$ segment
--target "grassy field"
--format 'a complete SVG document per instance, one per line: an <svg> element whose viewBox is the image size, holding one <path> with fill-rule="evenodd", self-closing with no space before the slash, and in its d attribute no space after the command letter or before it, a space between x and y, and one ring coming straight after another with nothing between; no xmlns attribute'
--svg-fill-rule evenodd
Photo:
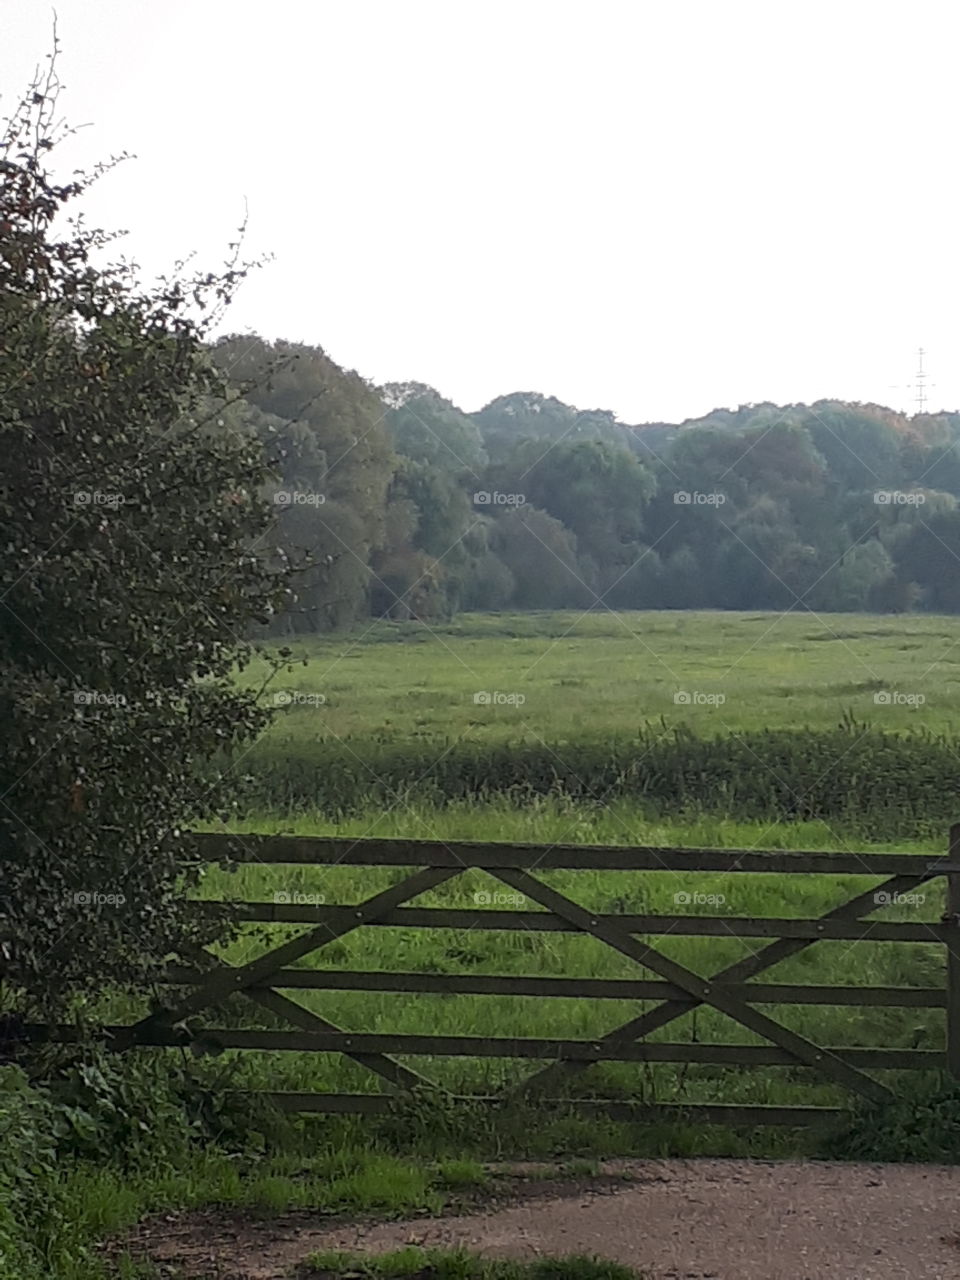
<svg viewBox="0 0 960 1280"><path fill-rule="evenodd" d="M271 684L271 697L289 698L269 736L282 742L365 739L410 742L424 739L529 740L559 741L634 734L648 720L689 724L700 733L729 732L759 727L830 727L846 713L882 728L924 728L934 732L951 731L960 719L960 625L948 617L671 612L602 614L463 615L453 623L433 624L377 622L349 636L326 636L292 644L296 653L310 662ZM259 687L267 668L255 664L249 669L248 682ZM473 699L483 693L514 699L484 704Z"/></svg>
<svg viewBox="0 0 960 1280"><path fill-rule="evenodd" d="M445 626L375 623L353 635L315 638L296 645L297 663L268 684L264 695L279 711L268 733L229 765L241 808L345 816L508 796L519 809L536 797L559 795L600 806L631 798L672 817L695 810L742 819L818 819L904 838L943 829L953 815L960 710L960 634L950 618L656 613L618 614L471 615ZM268 672L262 661L243 674L259 690Z"/></svg>

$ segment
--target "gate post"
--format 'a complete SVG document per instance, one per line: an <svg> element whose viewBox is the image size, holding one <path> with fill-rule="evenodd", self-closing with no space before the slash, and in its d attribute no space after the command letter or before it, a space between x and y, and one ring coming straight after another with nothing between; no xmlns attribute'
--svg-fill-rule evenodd
<svg viewBox="0 0 960 1280"><path fill-rule="evenodd" d="M950 843L946 872L946 908L943 922L947 927L946 1020L947 1063L949 1072L955 1080L960 1080L960 824L953 824L950 829Z"/></svg>

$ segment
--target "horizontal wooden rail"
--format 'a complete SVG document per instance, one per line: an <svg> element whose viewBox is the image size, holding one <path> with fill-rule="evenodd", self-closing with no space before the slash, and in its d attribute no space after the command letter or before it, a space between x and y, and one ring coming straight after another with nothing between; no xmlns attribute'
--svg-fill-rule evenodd
<svg viewBox="0 0 960 1280"><path fill-rule="evenodd" d="M948 938L948 927L939 922L780 918L697 915L595 913L595 920L632 934L853 940L942 943ZM458 908L397 907L363 923L373 927L449 928L460 931L485 930L539 932L582 932L575 924L548 911L498 910L484 907ZM320 906L250 902L229 903L235 919L253 922L326 924L338 928L355 920L356 909L348 906ZM199 902L200 911L212 913L222 905Z"/></svg>
<svg viewBox="0 0 960 1280"><path fill-rule="evenodd" d="M195 1039L211 1048L296 1052L405 1055L410 1056L537 1059L588 1062L679 1062L724 1065L802 1067L792 1053L772 1045L717 1044L701 1042L674 1043L642 1041L621 1045L605 1045L601 1042L542 1038L447 1036L335 1032L325 1034L303 1031L282 1031L210 1027L197 1031ZM935 1070L946 1064L946 1054L941 1050L823 1047L820 1054L861 1068ZM139 1044L173 1048L186 1043L182 1032L157 1026L140 1038ZM50 1028L53 1039L71 1043L80 1037L74 1027ZM104 1027L105 1035L119 1034L123 1027Z"/></svg>
<svg viewBox="0 0 960 1280"><path fill-rule="evenodd" d="M743 1127L771 1126L806 1127L829 1123L847 1114L844 1109L818 1106L755 1106L734 1104L672 1103L642 1103L597 1099L549 1099L541 1104L552 1111L571 1110L625 1122L694 1122ZM233 1097L265 1099L282 1111L297 1113L388 1115L397 1107L397 1097L383 1094L332 1094L289 1092L255 1092L233 1091ZM503 1104L503 1099L495 1096L471 1096L454 1099L472 1105L483 1104L495 1109Z"/></svg>
<svg viewBox="0 0 960 1280"><path fill-rule="evenodd" d="M667 1000L697 1004L698 999L676 985L658 980L556 978L467 974L350 971L335 969L281 969L273 973L266 989L298 989L542 997L636 1000ZM750 1003L852 1006L878 1006L900 1008L946 1008L946 990L939 988L810 986L792 984L724 983L729 994ZM155 979L168 985L195 986L202 980L202 971L184 966L171 966Z"/></svg>
<svg viewBox="0 0 960 1280"><path fill-rule="evenodd" d="M484 868L520 867L535 870L568 869L703 872L808 873L879 876L916 875L924 879L939 874L939 863L927 854L793 852L663 847L510 844L417 840L207 833L191 833L186 839L198 858L212 862L231 860L244 863L373 866Z"/></svg>

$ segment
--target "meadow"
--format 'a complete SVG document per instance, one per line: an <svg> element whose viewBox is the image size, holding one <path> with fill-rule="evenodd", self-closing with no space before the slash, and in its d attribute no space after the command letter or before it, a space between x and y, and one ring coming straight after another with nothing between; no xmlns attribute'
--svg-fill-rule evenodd
<svg viewBox="0 0 960 1280"><path fill-rule="evenodd" d="M955 804L957 754L951 736L960 702L956 622L943 618L708 614L471 616L443 626L379 623L350 636L324 637L295 644L299 665L267 691L279 704L277 722L240 766L261 781L253 804L228 824L232 831L559 843L942 853ZM353 932L302 963L325 967L419 972L600 977L653 977L589 936L380 927ZM297 990L289 995L346 1030L479 1036L548 1036L593 1039L652 1005L635 1001ZM680 909L724 916L816 917L872 883L859 877L583 872L550 872L542 878L592 910L673 914L678 889L716 897L721 904ZM659 1101L836 1104L848 1101L839 1089L794 1069L636 1063L598 1065L571 1079L572 1093ZM944 962L939 944L824 941L764 973L762 981L874 986L943 986ZM783 1004L765 1012L824 1045L943 1048L943 1015L939 1010ZM398 869L253 866L208 871L202 895L269 902L279 893L351 905L403 877ZM354 1092L380 1088L374 1076L336 1054L241 1054L237 1079L251 1087ZM596 789L597 764L612 742L644 744L644 756L667 749L682 763L684 803L672 804L676 778L659 794L634 771L621 786ZM481 1058L409 1059L407 1064L455 1091L484 1094L518 1082L536 1064ZM706 976L763 944L732 937L664 937L662 951ZM717 1012L701 1008L653 1034L653 1040L760 1043ZM417 900L419 904L486 910L483 895L504 889L483 872L474 870ZM875 918L936 922L943 910L942 889L934 885L921 903L882 908ZM276 944L303 926L249 925L225 954L235 962L250 954L253 936ZM325 803L322 787L345 758L353 764L351 804ZM819 779L811 813L792 800L806 777ZM530 760L565 761L550 777L532 778ZM713 788L710 769L733 760L739 773ZM526 701L474 702L476 693L523 695ZM228 1025L253 1025L239 1004ZM317 771L319 802L311 805L311 771ZM461 786L441 771L454 758ZM722 693L727 701L698 702L694 696ZM264 672L250 669L244 678L259 685ZM385 759L394 773L382 788ZM571 785L585 771L593 782Z"/></svg>
<svg viewBox="0 0 960 1280"><path fill-rule="evenodd" d="M740 819L789 820L819 818L851 828L868 818L875 834L908 835L941 827L950 816L958 754L953 727L960 722L960 653L956 621L942 618L662 613L604 614L476 615L445 625L376 623L349 636L325 637L294 643L296 662L270 682L266 663L254 664L243 677L277 707L277 719L261 740L228 766L246 810L311 813L337 818L510 796L519 810L534 797L553 795L601 805L638 798L667 817L694 808Z"/></svg>
<svg viewBox="0 0 960 1280"><path fill-rule="evenodd" d="M960 717L960 624L951 617L687 612L603 612L462 615L450 623L376 622L348 636L330 635L290 643L297 657L309 661L270 686L283 711L265 741L283 743L374 738L409 743L422 739L523 740L563 741L631 735L649 721L690 725L699 731L727 733L758 728L831 727L846 714L884 729L922 727L934 733L952 730ZM246 674L251 686L261 684L267 668L254 664ZM501 701L475 702L475 694L501 695Z"/></svg>

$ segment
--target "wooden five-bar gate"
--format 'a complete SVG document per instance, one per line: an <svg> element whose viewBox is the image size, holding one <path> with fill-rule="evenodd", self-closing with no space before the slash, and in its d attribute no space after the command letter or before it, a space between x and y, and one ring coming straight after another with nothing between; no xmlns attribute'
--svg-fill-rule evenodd
<svg viewBox="0 0 960 1280"><path fill-rule="evenodd" d="M489 1101L563 1095L567 1079L594 1063L607 1061L727 1064L736 1067L800 1066L858 1099L881 1103L891 1098L890 1086L872 1072L943 1069L960 1078L960 829L956 826L946 857L868 852L824 853L574 846L205 834L192 837L203 861L412 869L407 877L354 906L263 902L234 904L241 920L305 925L303 932L235 967L207 953L163 974L172 991L166 1008L128 1026L109 1028L114 1047L183 1044L183 1026L200 1014L205 1022L226 998L239 995L289 1024L290 1030L213 1028L204 1033L226 1049L340 1052L381 1078L379 1093L269 1093L285 1110L378 1113L389 1111L397 1094L435 1085L396 1059L446 1055L541 1060L543 1068ZM295 966L355 930L382 926L468 930L566 931L589 935L656 976L628 979L363 971ZM285 994L295 990L425 993L657 1002L595 1040L385 1034L345 1031ZM538 877L538 872L561 870L775 874L788 877L836 875L869 877L870 886L815 920L691 914L632 915L591 912ZM757 982L758 977L783 960L829 939L849 942L936 943L946 948L946 982L938 987L821 986ZM796 1033L757 1006L825 1005L944 1009L945 1048L829 1047ZM563 1104L624 1119L682 1114L715 1123L804 1125L836 1114L842 1107L658 1104L564 1099ZM540 910L461 909L406 905L471 868L481 868ZM662 953L655 941L665 935L732 936L759 941L751 953L706 978ZM753 1034L761 1044L672 1042L649 1037L699 1005L713 1008ZM947 880L946 910L936 922L877 920L873 914L941 877Z"/></svg>

